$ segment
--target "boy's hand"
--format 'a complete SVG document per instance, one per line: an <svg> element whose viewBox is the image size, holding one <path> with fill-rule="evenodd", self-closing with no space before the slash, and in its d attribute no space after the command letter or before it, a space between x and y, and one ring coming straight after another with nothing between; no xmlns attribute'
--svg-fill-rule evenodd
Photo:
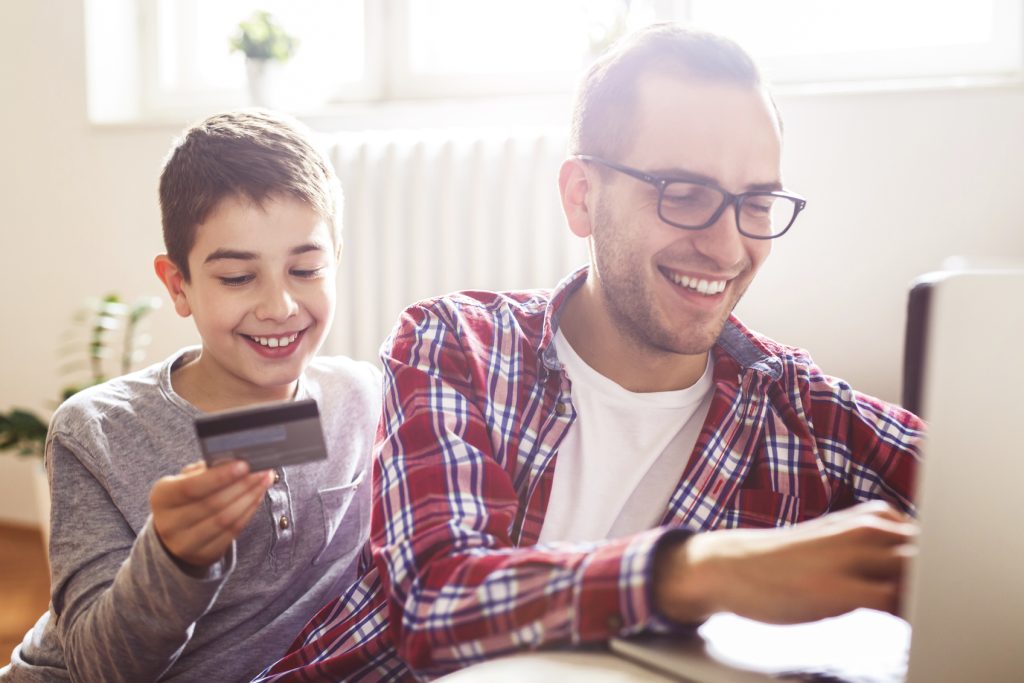
<svg viewBox="0 0 1024 683"><path fill-rule="evenodd" d="M726 530L697 534L680 544L666 547L655 560L655 598L662 613L683 622L697 622L718 611L727 611L758 620L775 623L805 622L838 615L863 606L898 614L901 585L907 562L915 552L916 522L881 501L859 505L784 529Z"/></svg>
<svg viewBox="0 0 1024 683"><path fill-rule="evenodd" d="M160 540L173 557L189 569L204 570L222 558L232 542L247 524L261 504L263 496L273 481L271 470L249 474L247 462L232 461L209 469L203 462L189 464L177 475L163 477L156 482L150 492L150 498L154 527Z"/></svg>

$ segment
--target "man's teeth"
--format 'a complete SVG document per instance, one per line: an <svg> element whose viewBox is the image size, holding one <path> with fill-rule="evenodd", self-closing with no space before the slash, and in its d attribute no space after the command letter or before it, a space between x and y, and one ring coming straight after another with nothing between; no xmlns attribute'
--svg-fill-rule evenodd
<svg viewBox="0 0 1024 683"><path fill-rule="evenodd" d="M261 345L271 348L285 347L296 340L298 336L298 333L289 336L277 337L264 337L250 336L250 338Z"/></svg>
<svg viewBox="0 0 1024 683"><path fill-rule="evenodd" d="M678 285L689 288L701 294L710 295L714 295L721 292L726 288L727 280L710 281L705 279L694 278L684 275L679 275L672 273L668 276Z"/></svg>

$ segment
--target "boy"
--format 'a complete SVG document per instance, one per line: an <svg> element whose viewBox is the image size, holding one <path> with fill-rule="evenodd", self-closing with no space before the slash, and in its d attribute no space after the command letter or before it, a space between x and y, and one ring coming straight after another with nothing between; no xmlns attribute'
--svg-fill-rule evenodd
<svg viewBox="0 0 1024 683"><path fill-rule="evenodd" d="M346 358L315 357L331 325L335 306L335 273L340 250L340 193L334 173L294 123L265 112L249 111L215 115L187 131L172 150L160 178L160 196L166 253L155 258L155 268L179 315L193 317L203 343L154 366L79 393L57 410L50 428L46 456L52 494L51 607L15 651L4 680L164 681L247 680L279 655L295 633L327 599L354 580L354 560L367 535L369 478L365 474L379 411L379 370ZM241 460L211 468L195 461L199 448L192 421L202 413L297 398L314 398L319 405L329 457L323 461L252 473Z"/></svg>

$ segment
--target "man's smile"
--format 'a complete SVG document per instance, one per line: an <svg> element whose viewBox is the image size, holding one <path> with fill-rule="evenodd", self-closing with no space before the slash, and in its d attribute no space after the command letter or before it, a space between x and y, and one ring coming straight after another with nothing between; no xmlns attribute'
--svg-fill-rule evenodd
<svg viewBox="0 0 1024 683"><path fill-rule="evenodd" d="M704 296L711 297L721 294L735 277L713 276L706 275L686 274L663 267L659 267L660 272L671 282L677 286Z"/></svg>

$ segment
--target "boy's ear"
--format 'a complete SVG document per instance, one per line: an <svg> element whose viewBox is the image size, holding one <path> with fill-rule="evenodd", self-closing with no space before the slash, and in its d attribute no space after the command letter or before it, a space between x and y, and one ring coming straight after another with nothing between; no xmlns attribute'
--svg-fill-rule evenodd
<svg viewBox="0 0 1024 683"><path fill-rule="evenodd" d="M159 254L154 261L154 268L157 275L164 285L170 296L176 311L181 317L188 317L192 313L184 290L185 278L181 271L166 254Z"/></svg>
<svg viewBox="0 0 1024 683"><path fill-rule="evenodd" d="M571 158L565 160L560 168L559 179L559 187L563 209L570 229L574 234L580 237L589 237L592 232L591 214L587 201L590 190L590 183L585 168L585 164L580 160Z"/></svg>

